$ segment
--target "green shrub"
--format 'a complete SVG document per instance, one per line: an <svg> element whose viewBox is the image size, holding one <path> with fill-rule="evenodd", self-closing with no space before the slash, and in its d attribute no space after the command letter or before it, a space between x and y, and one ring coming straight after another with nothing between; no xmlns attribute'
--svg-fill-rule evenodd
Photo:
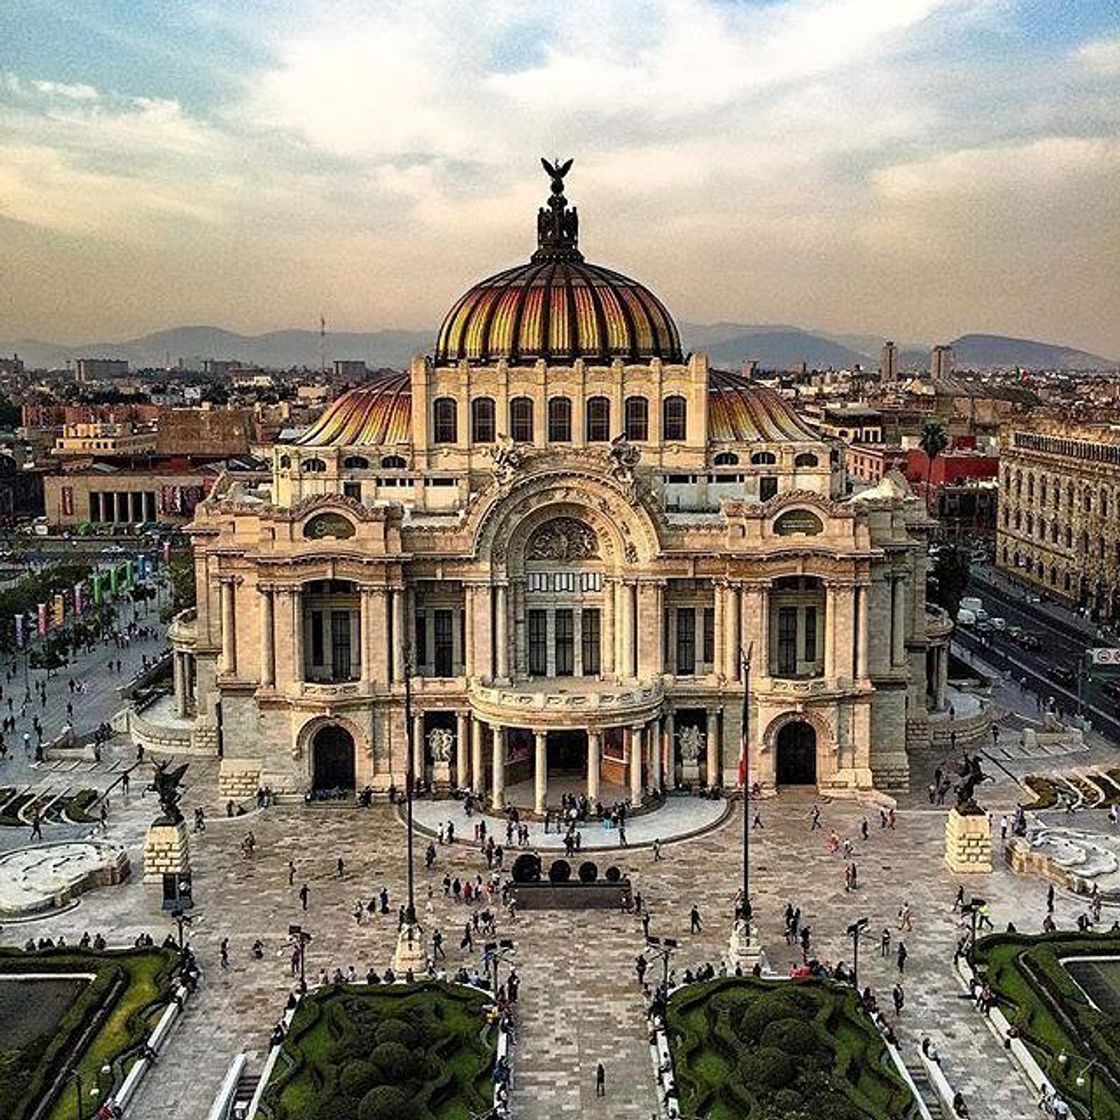
<svg viewBox="0 0 1120 1120"><path fill-rule="evenodd" d="M357 1101L361 1100L372 1089L385 1081L378 1066L367 1060L357 1059L349 1062L343 1067L339 1079L340 1087L345 1094Z"/></svg>
<svg viewBox="0 0 1120 1120"><path fill-rule="evenodd" d="M422 1077L424 1072L424 1058L400 1043L392 1041L378 1044L370 1054L370 1061L380 1073L382 1082L390 1084L398 1084Z"/></svg>
<svg viewBox="0 0 1120 1120"><path fill-rule="evenodd" d="M415 1048L419 1043L419 1033L413 1025L402 1020L396 1019L388 1019L381 1023L375 1030L375 1037L378 1044L393 1042L398 1043L410 1049Z"/></svg>
<svg viewBox="0 0 1120 1120"><path fill-rule="evenodd" d="M742 1055L739 1062L739 1071L744 1081L749 1085L760 1085L767 1088L776 1089L786 1086L795 1076L797 1069L797 1060L791 1055L771 1046L761 1046Z"/></svg>
<svg viewBox="0 0 1120 1120"><path fill-rule="evenodd" d="M790 1006L775 993L769 993L748 1001L743 1007L735 1026L736 1033L741 1040L749 1044L759 1043L763 1032L771 1023L786 1019L790 1016Z"/></svg>
<svg viewBox="0 0 1120 1120"><path fill-rule="evenodd" d="M413 1097L395 1086L383 1085L370 1090L361 1101L358 1110L358 1120L419 1120L420 1111Z"/></svg>
<svg viewBox="0 0 1120 1120"><path fill-rule="evenodd" d="M811 1026L803 1020L791 1018L784 1018L768 1023L762 1032L760 1042L765 1046L774 1047L788 1054L802 1057L818 1053L826 1048Z"/></svg>

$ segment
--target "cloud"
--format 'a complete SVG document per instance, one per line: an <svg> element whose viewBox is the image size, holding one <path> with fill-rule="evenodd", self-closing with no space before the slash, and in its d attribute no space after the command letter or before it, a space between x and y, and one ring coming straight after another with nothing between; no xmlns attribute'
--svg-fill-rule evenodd
<svg viewBox="0 0 1120 1120"><path fill-rule="evenodd" d="M74 83L70 84L39 79L32 82L33 87L40 93L49 96L55 96L78 101L90 101L98 99L99 93L93 86L81 83Z"/></svg>
<svg viewBox="0 0 1120 1120"><path fill-rule="evenodd" d="M1091 41L1081 46L1076 53L1077 58L1090 70L1098 74L1109 76L1120 76L1120 34Z"/></svg>

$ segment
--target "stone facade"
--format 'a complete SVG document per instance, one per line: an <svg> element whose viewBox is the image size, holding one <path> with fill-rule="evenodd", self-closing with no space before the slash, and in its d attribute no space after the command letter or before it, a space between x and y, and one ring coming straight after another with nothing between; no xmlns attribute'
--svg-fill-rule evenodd
<svg viewBox="0 0 1120 1120"><path fill-rule="evenodd" d="M186 824L180 823L176 825L155 824L150 827L146 836L144 852L144 883L162 883L164 874L180 874L189 871L189 845Z"/></svg>
<svg viewBox="0 0 1120 1120"><path fill-rule="evenodd" d="M1113 428L1082 425L1044 424L1032 429L1015 428L1007 434L1001 456L999 509L997 519L997 565L1012 574L1028 580L1069 605L1086 608L1094 617L1115 623L1120 620L1120 436Z"/></svg>
<svg viewBox="0 0 1120 1120"><path fill-rule="evenodd" d="M945 835L945 861L951 872L958 874L987 873L992 872L992 854L991 825L987 814L961 814L953 807L946 818Z"/></svg>
<svg viewBox="0 0 1120 1120"><path fill-rule="evenodd" d="M909 743L929 741L927 709L939 700L932 656L946 645L949 625L925 607L926 539L932 525L899 474L846 501L837 450L805 427L779 395L738 375L711 370L703 353L681 359L672 322L660 323L656 355L642 354L640 331L629 338L630 357L518 356L506 318L489 321L482 344L455 333L461 306L484 297L487 281L454 308L439 336L436 359L416 358L407 374L380 374L340 398L296 442L275 446L270 473L219 481L188 529L194 548L198 606L172 623L178 715L238 759L259 765L259 780L279 794L403 784L411 757L418 780L473 787L499 808L511 787L528 810L550 806L549 775L575 776L591 798L642 797L696 779L711 786L736 784L745 692L744 655L750 654L749 764L752 782L815 785L835 791L906 786ZM631 281L582 265L603 302L653 308L653 297ZM585 293L575 278L568 293L578 306ZM559 252L543 236L537 257ZM532 299L507 281L512 300ZM700 752L682 758L682 737Z"/></svg>
<svg viewBox="0 0 1120 1120"><path fill-rule="evenodd" d="M262 787L260 759L240 759L227 757L221 760L219 775L219 797L224 802L231 800L237 802L254 800L258 791Z"/></svg>

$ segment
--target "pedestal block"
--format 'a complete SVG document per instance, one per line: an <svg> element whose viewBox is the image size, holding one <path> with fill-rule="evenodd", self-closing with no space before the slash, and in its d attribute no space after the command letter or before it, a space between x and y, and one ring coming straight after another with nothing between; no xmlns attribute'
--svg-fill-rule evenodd
<svg viewBox="0 0 1120 1120"><path fill-rule="evenodd" d="M175 825L155 824L149 827L144 848L144 871L143 882L148 883L162 883L164 875L180 875L190 870L188 836L185 821Z"/></svg>
<svg viewBox="0 0 1120 1120"><path fill-rule="evenodd" d="M990 873L992 869L991 825L987 813L963 814L953 807L947 816L945 831L945 861L950 870L957 874Z"/></svg>
<svg viewBox="0 0 1120 1120"><path fill-rule="evenodd" d="M403 980L410 970L413 974L414 978L418 979L425 975L428 961L427 956L425 935L419 924L410 925L406 923L400 930L392 964L393 969L399 979Z"/></svg>
<svg viewBox="0 0 1120 1120"><path fill-rule="evenodd" d="M452 789L451 770L450 760L444 761L436 760L433 766L433 779L436 795L443 797L449 796Z"/></svg>
<svg viewBox="0 0 1120 1120"><path fill-rule="evenodd" d="M748 927L747 923L739 920L734 923L726 956L728 971L733 974L738 965L743 974L750 974L757 963L765 969L765 963L757 934L752 924Z"/></svg>
<svg viewBox="0 0 1120 1120"><path fill-rule="evenodd" d="M683 785L698 785L700 781L700 771L698 761L683 761L681 768L681 780Z"/></svg>

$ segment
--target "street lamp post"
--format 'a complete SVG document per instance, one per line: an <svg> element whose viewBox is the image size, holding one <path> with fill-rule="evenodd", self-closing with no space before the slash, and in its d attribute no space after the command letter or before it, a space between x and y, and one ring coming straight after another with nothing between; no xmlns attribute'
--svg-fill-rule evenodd
<svg viewBox="0 0 1120 1120"><path fill-rule="evenodd" d="M501 939L499 940L485 943L484 950L489 956L492 963L494 972L493 979L493 988L496 997L499 990L499 963L510 959L516 948L512 939Z"/></svg>
<svg viewBox="0 0 1120 1120"><path fill-rule="evenodd" d="M863 931L869 924L869 917L862 917L847 927L847 933L852 938L853 950L853 965L852 978L853 986L858 994L859 990L858 979L858 949L860 937Z"/></svg>
<svg viewBox="0 0 1120 1120"><path fill-rule="evenodd" d="M1077 1058L1082 1063L1080 1071L1075 1075L1075 1084L1080 1089L1087 1087L1088 1091L1087 1105L1088 1109L1088 1120L1095 1120L1094 1097L1096 1070L1100 1063L1097 1059ZM1058 1055L1058 1062L1064 1069L1068 1066L1071 1060L1069 1055L1063 1050Z"/></svg>
<svg viewBox="0 0 1120 1120"><path fill-rule="evenodd" d="M73 1079L75 1086L76 1120L82 1120L83 1112L83 1100L81 1076L79 1071L76 1067L68 1075L68 1079Z"/></svg>
<svg viewBox="0 0 1120 1120"><path fill-rule="evenodd" d="M312 935L297 924L290 924L289 929L289 935L294 939L298 950L299 970L299 985L301 994L306 994L307 988L305 970L305 952L306 946L312 939Z"/></svg>
<svg viewBox="0 0 1120 1120"><path fill-rule="evenodd" d="M646 936L646 944L653 954L659 957L663 964L663 976L662 987L663 993L667 998L668 992L669 972L671 955L678 947L679 943L677 939Z"/></svg>
<svg viewBox="0 0 1120 1120"><path fill-rule="evenodd" d="M394 960L395 971L406 975L426 970L428 963L422 930L416 918L413 839L414 835L413 803L415 780L415 747L411 700L411 676L413 668L410 651L406 648L404 654L404 685L406 740L406 829L407 859L407 901L404 924L399 933Z"/></svg>
<svg viewBox="0 0 1120 1120"><path fill-rule="evenodd" d="M184 933L184 927L190 925L194 920L192 916L187 914L182 906L177 906L171 910L170 916L177 926L177 938L179 951L182 953L185 946Z"/></svg>
<svg viewBox="0 0 1120 1120"><path fill-rule="evenodd" d="M975 947L978 918L981 910L986 904L986 900L974 896L969 902L962 907L962 913L966 913L970 916L971 934L966 958L971 968L975 969Z"/></svg>

